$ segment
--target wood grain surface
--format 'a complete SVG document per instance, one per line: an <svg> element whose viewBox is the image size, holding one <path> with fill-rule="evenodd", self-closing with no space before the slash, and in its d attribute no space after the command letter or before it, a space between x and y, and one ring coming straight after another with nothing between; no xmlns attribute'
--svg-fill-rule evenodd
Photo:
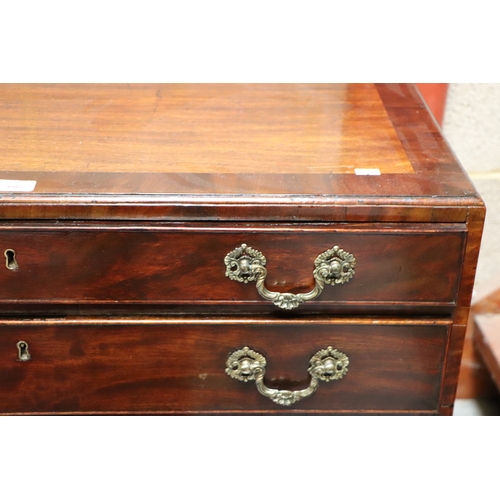
<svg viewBox="0 0 500 500"><path fill-rule="evenodd" d="M129 89L126 85L46 86L0 86L0 125L4 139L0 146L3 179L29 179L37 181L34 193L4 193L0 198L0 216L7 218L206 220L277 220L362 221L367 220L463 222L467 214L460 208L472 205L481 206L481 201L413 86L401 84L282 86L180 86L158 99L159 85L140 86ZM380 169L381 175L356 175L345 173L342 166ZM163 167L170 162L183 168Z"/></svg>
<svg viewBox="0 0 500 500"><path fill-rule="evenodd" d="M226 319L198 320L180 318L148 321L79 320L69 321L5 321L0 323L0 412L149 412L229 411L234 412L281 412L285 410L257 392L253 382L243 383L225 375L226 360L233 351L247 346L263 354L267 360L266 385L282 390L298 390L306 388L310 381L307 371L310 357L321 349L331 346L346 354L350 361L348 373L340 381L322 382L314 395L297 403L291 410L301 412L433 412L438 412L440 382L450 322L442 321L318 320L291 321L248 319ZM28 342L31 361L18 361L17 341Z"/></svg>
<svg viewBox="0 0 500 500"><path fill-rule="evenodd" d="M227 173L231 174L282 172L289 174L318 173L354 173L354 168L377 168L383 173L412 173L413 170L373 84L186 84L155 84L109 85L46 84L42 85L4 85L0 87L0 155L4 170L88 172Z"/></svg>
<svg viewBox="0 0 500 500"><path fill-rule="evenodd" d="M253 303L264 304L270 312L278 308L259 296L254 283L245 284L230 280L225 275L224 256L244 243L262 252L267 260L266 288L283 293L307 293L314 288L314 260L322 253L336 245L355 256L356 261L355 276L346 284L333 286L327 285L318 299L302 305L300 309L314 310L315 304L326 305L337 312L352 304L377 307L379 312L410 304L414 307L433 305L447 307L450 313L456 301L466 234L465 225L376 225L337 225L333 224L313 225L160 225L85 225L77 223L70 225L20 224L4 225L0 231L0 238L2 254L8 249L15 251L18 270L9 270L5 264L0 269L0 301L18 306L20 302L61 303L123 303L219 304L221 314L229 306L233 312L238 305L241 311ZM447 258L437 258L444 251Z"/></svg>

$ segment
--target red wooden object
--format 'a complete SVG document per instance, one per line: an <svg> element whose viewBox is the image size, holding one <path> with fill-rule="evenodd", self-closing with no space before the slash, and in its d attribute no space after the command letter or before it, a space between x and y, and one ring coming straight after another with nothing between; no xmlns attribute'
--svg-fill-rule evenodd
<svg viewBox="0 0 500 500"><path fill-rule="evenodd" d="M421 94L439 125L442 125L443 120L447 94L449 83L418 83L416 85Z"/></svg>

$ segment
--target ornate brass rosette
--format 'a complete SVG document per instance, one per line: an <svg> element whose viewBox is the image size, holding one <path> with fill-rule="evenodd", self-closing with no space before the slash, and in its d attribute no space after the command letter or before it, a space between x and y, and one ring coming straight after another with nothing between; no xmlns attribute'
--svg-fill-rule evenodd
<svg viewBox="0 0 500 500"><path fill-rule="evenodd" d="M226 255L224 262L226 266L226 275L229 279L245 283L256 280L257 278L256 267L266 266L266 259L261 252L243 244Z"/></svg>

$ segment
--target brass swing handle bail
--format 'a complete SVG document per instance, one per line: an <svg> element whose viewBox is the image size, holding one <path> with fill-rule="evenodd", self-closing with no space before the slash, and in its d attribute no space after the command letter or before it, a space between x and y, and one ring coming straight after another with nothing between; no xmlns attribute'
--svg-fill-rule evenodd
<svg viewBox="0 0 500 500"><path fill-rule="evenodd" d="M312 291L298 294L274 292L267 289L265 285L265 279L267 275L266 257L259 251L244 244L227 254L224 260L226 267L226 275L229 279L245 283L256 281L256 289L264 299L272 301L277 306L284 309L294 309L306 301L312 300L318 297L324 289L325 284L334 285L347 283L353 276L356 263L354 256L336 246L319 255L314 262L315 267L313 274L316 283Z"/></svg>
<svg viewBox="0 0 500 500"><path fill-rule="evenodd" d="M311 376L311 382L306 389L294 391L272 389L266 386L264 382L266 360L263 355L247 347L237 350L230 355L226 363L226 374L235 379L245 382L254 380L259 393L269 398L274 402L281 405L289 406L313 394L317 389L320 381L340 380L348 372L349 359L345 354L329 346L328 348L318 351L310 360L308 371Z"/></svg>

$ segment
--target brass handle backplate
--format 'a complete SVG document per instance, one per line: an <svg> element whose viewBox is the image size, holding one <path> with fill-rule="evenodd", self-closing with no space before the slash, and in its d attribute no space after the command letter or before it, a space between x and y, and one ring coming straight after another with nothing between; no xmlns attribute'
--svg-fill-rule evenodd
<svg viewBox="0 0 500 500"><path fill-rule="evenodd" d="M263 355L247 347L243 347L230 355L226 363L226 373L233 378L245 382L254 380L259 393L269 398L274 402L281 405L289 406L314 393L317 389L320 381L340 380L348 372L349 359L345 354L330 347L318 351L310 360L308 371L311 376L310 386L305 389L294 391L272 389L266 386L264 382L266 360Z"/></svg>
<svg viewBox="0 0 500 500"><path fill-rule="evenodd" d="M319 255L314 262L315 267L313 274L315 281L315 286L311 292L298 294L274 292L267 289L265 285L265 279L267 275L266 257L259 251L244 244L227 254L224 260L226 267L226 275L229 279L245 283L256 281L256 287L260 295L267 300L271 301L277 306L284 309L294 309L304 302L317 298L324 289L325 284L334 285L346 283L354 276L356 261L353 255L336 246Z"/></svg>

